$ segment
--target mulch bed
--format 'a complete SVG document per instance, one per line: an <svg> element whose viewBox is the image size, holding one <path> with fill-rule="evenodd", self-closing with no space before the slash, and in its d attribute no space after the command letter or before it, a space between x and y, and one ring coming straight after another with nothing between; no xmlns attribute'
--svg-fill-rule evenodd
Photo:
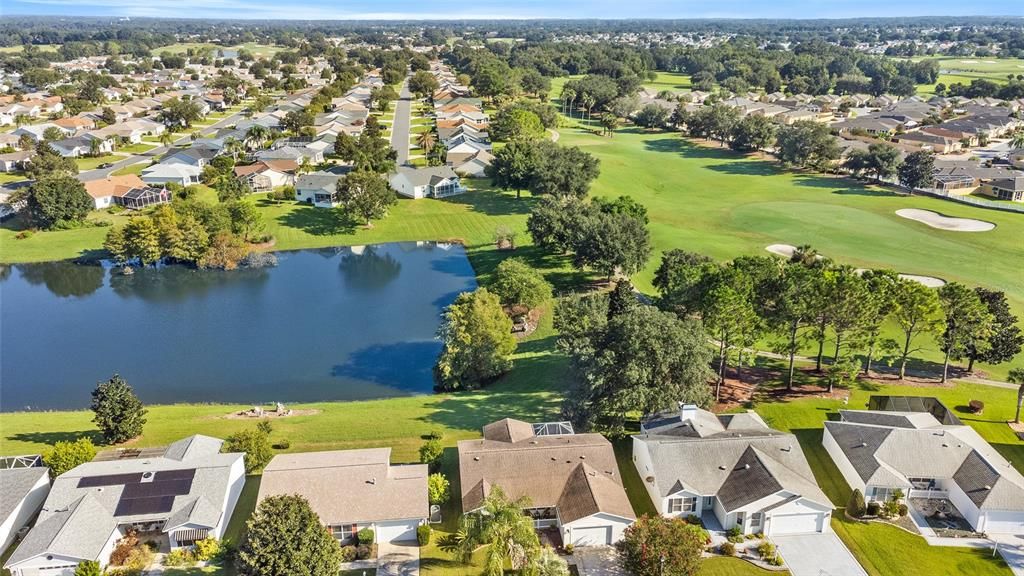
<svg viewBox="0 0 1024 576"><path fill-rule="evenodd" d="M827 389L818 385L796 384L791 391L781 384L770 387L763 386L768 383L779 383L784 376L777 370L754 367L743 369L742 380L735 378L735 373L728 375L721 388L720 400L716 405L713 411L724 412L748 405L751 401L762 400L778 402L804 398L826 398L840 400L849 399L850 390L835 388L830 394ZM815 373L814 369L798 369L797 372Z"/></svg>

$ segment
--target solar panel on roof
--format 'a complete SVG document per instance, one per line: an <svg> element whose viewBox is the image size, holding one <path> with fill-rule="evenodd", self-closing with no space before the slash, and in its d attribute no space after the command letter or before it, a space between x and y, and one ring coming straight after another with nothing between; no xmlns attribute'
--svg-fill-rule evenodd
<svg viewBox="0 0 1024 576"><path fill-rule="evenodd" d="M194 478L196 470L194 469L183 469L179 470L172 470L156 472L154 476L154 481L161 481L181 479L188 479L190 480Z"/></svg>
<svg viewBox="0 0 1024 576"><path fill-rule="evenodd" d="M132 473L128 474L107 475L84 477L80 478L77 487L82 488L122 485L141 482L143 473Z"/></svg>
<svg viewBox="0 0 1024 576"><path fill-rule="evenodd" d="M146 482L126 485L122 494L122 498L140 498L166 496L185 495L191 491L192 479L187 478L173 480Z"/></svg>
<svg viewBox="0 0 1024 576"><path fill-rule="evenodd" d="M174 496L159 496L157 497L135 498L123 498L119 501L113 516L129 516L162 513L170 512L173 507Z"/></svg>

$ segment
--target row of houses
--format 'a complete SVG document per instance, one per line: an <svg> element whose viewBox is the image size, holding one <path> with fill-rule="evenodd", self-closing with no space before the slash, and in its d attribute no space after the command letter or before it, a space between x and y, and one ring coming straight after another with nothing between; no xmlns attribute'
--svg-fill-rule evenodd
<svg viewBox="0 0 1024 576"><path fill-rule="evenodd" d="M478 98L472 97L470 89L460 83L455 75L447 65L439 61L431 62L430 71L438 81L439 87L433 94L431 99L434 106L434 118L439 141L445 148L445 164L461 174L472 177L482 177L493 159L491 142L488 135L489 117L483 111L482 101Z"/></svg>
<svg viewBox="0 0 1024 576"><path fill-rule="evenodd" d="M637 474L659 515L699 519L709 531L776 536L829 532L834 505L818 486L796 436L770 428L755 412L717 415L684 403L679 409L648 417L632 440L632 470L621 470L611 443L599 433L576 433L569 422L530 423L508 418L483 426L481 438L457 443L461 512L474 515L498 489L515 501L522 498L529 503L523 511L551 541L576 546L602 546L616 543L637 517L624 488L623 474ZM105 566L116 543L130 531L157 542L164 551L191 545L206 537L222 538L244 484L244 454L222 452L222 440L194 435L161 449L125 449L103 454L47 483L44 467L21 470L0 469L0 490L4 491L6 539L40 509L37 521L5 564L15 576L72 575L78 561L94 560ZM838 420L825 421L823 445L850 487L861 490L868 502L886 502L899 497L913 509L941 500L949 517L962 518L976 533L1020 533L1024 528L1024 476L984 440L934 398L873 396L867 410L840 410ZM417 527L433 517L427 494L427 465L394 465L389 448L277 454L263 472L257 499L294 494L305 497L327 530L343 543L353 542L360 529L371 528L379 542L415 541Z"/></svg>

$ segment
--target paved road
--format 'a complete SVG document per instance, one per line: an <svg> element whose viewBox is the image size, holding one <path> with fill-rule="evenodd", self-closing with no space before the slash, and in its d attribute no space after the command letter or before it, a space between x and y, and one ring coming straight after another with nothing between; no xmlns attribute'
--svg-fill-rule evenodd
<svg viewBox="0 0 1024 576"><path fill-rule="evenodd" d="M409 144L411 117L411 109L413 101L413 97L408 87L408 78L402 84L399 94L400 98L396 101L395 116L392 126L391 146L397 151L397 165L407 165L409 160Z"/></svg>
<svg viewBox="0 0 1024 576"><path fill-rule="evenodd" d="M998 550L1001 554L1015 576L1024 576L1024 535L1018 536L1001 534L990 537L1000 544Z"/></svg>
<svg viewBox="0 0 1024 576"><path fill-rule="evenodd" d="M93 180L106 177L117 170L142 162L148 162L163 155L169 151L169 147L159 146L146 152L130 156L113 163L111 167L80 172L77 178L81 181ZM205 136L212 134L221 128L235 124L245 116L242 112L238 112L199 130ZM191 135L185 135L173 142L173 146L183 146L191 142Z"/></svg>

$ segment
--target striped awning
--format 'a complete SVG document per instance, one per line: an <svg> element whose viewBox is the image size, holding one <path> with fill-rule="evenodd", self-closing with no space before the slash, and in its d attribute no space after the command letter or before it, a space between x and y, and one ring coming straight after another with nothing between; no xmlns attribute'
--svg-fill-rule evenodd
<svg viewBox="0 0 1024 576"><path fill-rule="evenodd" d="M175 541L179 543L186 542L193 542L205 539L209 533L209 529L185 529L183 530L178 530L173 532L172 535Z"/></svg>

